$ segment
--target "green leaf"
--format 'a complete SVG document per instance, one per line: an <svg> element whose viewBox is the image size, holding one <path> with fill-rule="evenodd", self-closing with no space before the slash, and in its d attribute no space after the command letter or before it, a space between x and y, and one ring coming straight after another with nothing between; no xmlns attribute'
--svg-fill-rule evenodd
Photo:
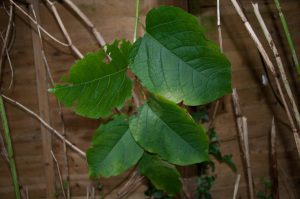
<svg viewBox="0 0 300 199"><path fill-rule="evenodd" d="M223 158L223 162L227 164L232 170L232 171L237 172L237 168L233 160L232 159L232 155L224 155Z"/></svg>
<svg viewBox="0 0 300 199"><path fill-rule="evenodd" d="M101 50L97 53L87 53L83 59L76 62L72 67L70 71L70 77L66 79L67 83L63 85L58 85L50 90L50 92L54 93L59 100L66 106L74 106L77 114L91 118L96 118L108 116L111 112L113 108L122 106L125 100L131 96L132 82L127 76L128 56L131 46L130 42L124 41L120 42L116 41L111 45L107 45L107 52L112 59L109 64L105 63L105 53Z"/></svg>
<svg viewBox="0 0 300 199"><path fill-rule="evenodd" d="M215 100L231 91L231 67L229 62L214 43L206 39L202 28L195 17L176 7L161 6L161 7L152 9L147 15L146 20L146 34L135 43L130 54L130 67L134 73L138 76L144 86L148 88L151 92L161 95L177 103L181 101L187 105L201 105Z"/></svg>
<svg viewBox="0 0 300 199"><path fill-rule="evenodd" d="M128 123L123 116L117 116L114 120L106 124L102 125L98 128L94 137L92 141L92 145L87 151L87 158L89 169L89 175L93 177L98 177L100 176L107 177L119 175L131 167L136 164L143 154L143 150L137 145L132 136L129 129Z"/></svg>
<svg viewBox="0 0 300 199"><path fill-rule="evenodd" d="M202 127L195 123L191 116L190 116L186 110L179 107L174 103L159 96L150 95L149 100L139 111L138 115L130 119L130 129L135 140L146 150L152 153L157 154L169 162L178 165L188 165L203 162L209 160L208 151L208 139Z"/></svg>
<svg viewBox="0 0 300 199"><path fill-rule="evenodd" d="M145 175L157 189L165 191L170 194L175 195L181 191L182 184L180 180L180 175L179 173L174 166L164 161L153 155L144 154L144 155L139 164L139 167L141 174Z"/></svg>

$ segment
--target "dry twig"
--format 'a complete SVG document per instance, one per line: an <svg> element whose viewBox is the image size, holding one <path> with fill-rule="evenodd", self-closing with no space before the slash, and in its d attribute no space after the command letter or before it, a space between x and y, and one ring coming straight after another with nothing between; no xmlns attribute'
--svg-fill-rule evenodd
<svg viewBox="0 0 300 199"><path fill-rule="evenodd" d="M73 53L79 58L82 59L83 57L83 55L73 43L69 34L66 29L62 20L54 4L50 0L46 0L47 5L49 6L52 11L53 14L62 32L64 36L67 41L68 45Z"/></svg>
<svg viewBox="0 0 300 199"><path fill-rule="evenodd" d="M294 122L293 118L291 114L290 108L288 105L280 83L278 75L275 70L274 66L269 57L266 51L262 45L256 34L247 19L241 8L237 2L236 0L231 0L231 1L233 5L240 17L252 39L256 45L263 58L272 74L275 80L276 85L280 95L291 126L298 152L299 156L300 154L300 141L297 128Z"/></svg>
<svg viewBox="0 0 300 199"><path fill-rule="evenodd" d="M0 81L2 76L2 71L5 57L7 56L8 58L7 46L8 48L9 39L11 35L11 32L13 24L13 18L14 8L12 4L10 4L10 9L8 14L9 16L8 24L6 30L5 38L3 40L3 46L1 50L0 65Z"/></svg>
<svg viewBox="0 0 300 199"><path fill-rule="evenodd" d="M248 191L251 199L254 199L254 190L253 183L252 174L249 151L248 134L247 120L242 114L239 102L239 99L237 94L236 89L233 89L232 96L234 111L235 111L236 121L238 129L238 133L239 143L241 147L242 158L245 164L244 171L246 177L247 175L248 185Z"/></svg>
<svg viewBox="0 0 300 199"><path fill-rule="evenodd" d="M75 13L84 23L90 30L96 39L99 45L101 46L105 46L106 44L106 43L102 36L99 32L95 26L83 12L70 0L62 0L64 4Z"/></svg>
<svg viewBox="0 0 300 199"><path fill-rule="evenodd" d="M21 12L32 22L39 27L41 31L45 34L51 39L55 42L65 47L69 47L69 44L67 44L63 42L56 38L47 31L35 20L23 9L16 3L15 2L14 0L8 0Z"/></svg>
<svg viewBox="0 0 300 199"><path fill-rule="evenodd" d="M58 161L55 156L52 150L51 149L51 154L55 163L56 163L57 171L59 176L59 180L60 182L61 188L63 195L64 198L67 199L65 191L62 177L60 167Z"/></svg>
<svg viewBox="0 0 300 199"><path fill-rule="evenodd" d="M279 199L278 180L278 176L277 159L276 141L276 129L275 125L274 116L272 120L271 134L270 138L271 142L271 158L272 176L272 198L275 199Z"/></svg>
<svg viewBox="0 0 300 199"><path fill-rule="evenodd" d="M13 105L17 106L17 107L26 112L30 115L36 119L50 131L58 138L62 141L66 143L68 147L70 147L73 151L77 153L82 157L86 159L86 155L83 151L73 144L63 136L56 130L52 127L46 122L38 115L20 103L2 94L2 96L5 100L6 101Z"/></svg>
<svg viewBox="0 0 300 199"><path fill-rule="evenodd" d="M239 186L241 175L239 174L237 174L236 180L234 188L233 197L233 199L236 199L237 198L237 194L238 192Z"/></svg>

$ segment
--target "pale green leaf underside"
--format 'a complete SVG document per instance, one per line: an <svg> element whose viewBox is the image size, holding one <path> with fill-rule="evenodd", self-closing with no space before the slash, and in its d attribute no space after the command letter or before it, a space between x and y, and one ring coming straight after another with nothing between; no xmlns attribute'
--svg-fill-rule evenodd
<svg viewBox="0 0 300 199"><path fill-rule="evenodd" d="M155 96L151 96L148 101L139 111L139 113L130 120L130 129L134 138L145 150L158 155L169 162L178 165L188 165L209 160L208 153L208 139L202 127L195 123L189 114L183 109L177 106L176 104L161 97Z"/></svg>
<svg viewBox="0 0 300 199"><path fill-rule="evenodd" d="M162 160L157 157L152 155L144 154L139 164L139 168L140 172L148 178L149 178L151 182L157 189L162 190L170 194L174 195L178 194L181 190L182 184L180 180L180 175L179 173L174 166Z"/></svg>
<svg viewBox="0 0 300 199"><path fill-rule="evenodd" d="M117 41L110 45L107 46L107 52L113 60L108 64L104 62L105 56L104 52L100 51L97 53L88 53L83 59L76 62L72 67L70 71L70 76L65 85L58 85L54 88L49 91L54 93L59 100L67 106L74 106L75 110L77 114L91 118L96 118L108 116L111 112L113 108L121 106L127 98L131 97L132 82L127 76L128 56L131 45L127 42L123 41L121 44Z"/></svg>
<svg viewBox="0 0 300 199"><path fill-rule="evenodd" d="M215 44L205 38L203 31L195 17L178 8L162 6L152 10L148 14L146 20L146 32L144 36L135 43L130 55L130 66L132 70L139 78L144 86L153 92L161 95L177 103L181 101L187 105L201 105L212 101L231 91L231 78L230 63Z"/></svg>
<svg viewBox="0 0 300 199"><path fill-rule="evenodd" d="M104 177L116 176L122 173L127 170L131 167L136 164L143 154L143 150L137 145L132 136L129 129L127 120L126 122L123 117L116 117L115 119L107 124L103 125L97 130L95 135L92 141L92 145L87 152L87 159L89 168L89 172L90 176L95 177L103 176Z"/></svg>

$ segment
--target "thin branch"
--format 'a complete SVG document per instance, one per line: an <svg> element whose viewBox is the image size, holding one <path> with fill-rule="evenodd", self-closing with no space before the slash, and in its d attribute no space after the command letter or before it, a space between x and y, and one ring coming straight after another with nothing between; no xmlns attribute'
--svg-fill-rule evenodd
<svg viewBox="0 0 300 199"><path fill-rule="evenodd" d="M299 76L300 74L300 66L296 51L292 38L290 34L288 26L284 15L281 8L279 0L274 0L275 2L276 7L278 11L281 22L289 45L289 47L292 53L292 57L297 71Z"/></svg>
<svg viewBox="0 0 300 199"><path fill-rule="evenodd" d="M135 42L137 38L137 33L139 18L139 12L140 4L140 0L136 0L136 9L135 20L134 31L133 42Z"/></svg>
<svg viewBox="0 0 300 199"><path fill-rule="evenodd" d="M69 34L66 29L62 20L54 4L50 0L46 0L47 4L50 8L51 9L54 16L64 36L67 41L68 44L71 50L78 58L82 59L83 57L83 55L73 43Z"/></svg>
<svg viewBox="0 0 300 199"><path fill-rule="evenodd" d="M285 72L281 58L275 44L269 31L268 30L266 25L260 13L257 2L256 4L252 3L254 10L254 12L260 25L267 40L276 60L277 66L279 70L279 74L281 78L288 97L292 105L292 110L293 112L298 125L298 128L300 128L300 115L293 95Z"/></svg>
<svg viewBox="0 0 300 199"><path fill-rule="evenodd" d="M55 163L56 163L57 171L58 171L59 179L63 195L64 198L67 199L63 183L63 181L60 168L59 164L52 150L51 149L51 154Z"/></svg>
<svg viewBox="0 0 300 199"><path fill-rule="evenodd" d="M71 0L62 0L65 5L67 5L69 9L70 9L83 21L86 26L90 29L97 41L100 46L105 46L106 44L106 43L102 36L91 21L89 19Z"/></svg>
<svg viewBox="0 0 300 199"><path fill-rule="evenodd" d="M63 42L56 38L47 31L35 20L23 9L16 3L15 4L14 0L8 0L19 10L31 21L40 28L41 31L45 34L51 39L57 43L65 47L69 47L69 44L67 44Z"/></svg>
<svg viewBox="0 0 300 199"><path fill-rule="evenodd" d="M7 89L5 90L10 90L12 87L14 83L14 68L13 68L11 60L8 49L7 50L7 46L5 50L5 51L8 62L9 67L11 72L11 76L9 85ZM0 36L3 42L3 46L5 42L5 41L2 34L0 32ZM3 56L1 60L5 58Z"/></svg>
<svg viewBox="0 0 300 199"><path fill-rule="evenodd" d="M237 194L238 192L239 186L241 175L239 174L237 174L236 181L235 182L233 195L233 199L236 199L237 198Z"/></svg>
<svg viewBox="0 0 300 199"><path fill-rule="evenodd" d="M220 4L220 0L217 0L217 27L219 39L219 44L220 50L223 54L223 45L222 32L221 19ZM214 107L213 112L209 125L208 124L209 129L213 128L215 124L215 121L220 104L220 100L217 100Z"/></svg>
<svg viewBox="0 0 300 199"><path fill-rule="evenodd" d="M8 45L8 41L11 35L11 31L13 24L13 18L14 8L11 3L10 5L9 16L8 24L6 29L6 33L5 37L3 41L3 46L1 50L0 65L0 81L2 76L2 71L5 57L8 55L7 49Z"/></svg>
<svg viewBox="0 0 300 199"><path fill-rule="evenodd" d="M237 2L236 0L231 0L231 1L233 5L240 17L252 39L253 40L262 56L265 61L275 80L276 85L279 93L282 99L283 104L288 117L289 121L291 125L292 131L294 135L295 142L297 147L298 153L300 156L300 142L297 128L295 124L292 116L290 111L290 107L288 105L280 83L278 75L275 70L274 66L265 50L262 45L256 34L251 26L241 8Z"/></svg>
<svg viewBox="0 0 300 199"><path fill-rule="evenodd" d="M30 115L34 118L36 119L50 131L58 138L62 141L66 143L68 147L70 147L73 151L77 153L82 157L85 159L86 159L86 155L83 151L73 144L63 136L56 130L52 127L46 122L38 115L20 103L2 94L2 97L9 103L15 106L16 106Z"/></svg>
<svg viewBox="0 0 300 199"><path fill-rule="evenodd" d="M271 158L270 156L272 169L271 171L272 175L272 198L275 199L279 199L278 180L278 176L277 159L276 141L276 129L275 125L274 116L272 120L271 134L270 138L271 142Z"/></svg>
<svg viewBox="0 0 300 199"><path fill-rule="evenodd" d="M248 140L248 133L247 120L242 114L239 101L239 97L238 97L236 89L233 89L232 96L233 104L236 120L238 136L238 138L241 150L242 157L244 169L245 176L247 176L248 184L248 191L251 199L255 198L254 197L254 191L251 168L249 151Z"/></svg>
<svg viewBox="0 0 300 199"><path fill-rule="evenodd" d="M4 135L7 147L6 147L8 155L9 165L11 173L13 183L15 194L17 199L21 199L20 187L19 186L18 177L15 162L14 158L14 154L12 144L10 132L8 125L8 123L5 108L4 106L2 97L0 95L0 113L2 122L2 126L4 131Z"/></svg>

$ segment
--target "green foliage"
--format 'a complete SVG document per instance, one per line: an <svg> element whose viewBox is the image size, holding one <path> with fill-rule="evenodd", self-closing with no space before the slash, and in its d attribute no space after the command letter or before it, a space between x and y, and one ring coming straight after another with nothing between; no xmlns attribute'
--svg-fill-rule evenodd
<svg viewBox="0 0 300 199"><path fill-rule="evenodd" d="M203 128L194 122L192 118L185 109L181 108L174 103L162 97L156 96L150 94L148 101L139 111L138 115L133 117L130 122L130 129L134 138L143 148L149 152L157 154L169 162L178 165L188 165L203 162L209 160L208 153L208 139Z"/></svg>
<svg viewBox="0 0 300 199"><path fill-rule="evenodd" d="M138 85L139 96L146 93L146 99L142 99L143 106L139 108L136 114L130 117L130 121L123 115L116 116L109 122L100 126L96 131L90 147L87 151L87 157L90 177L107 177L119 175L137 163L141 174L149 178L156 190L154 198L171 198L167 193L175 195L181 191L181 185L180 176L174 165L187 165L198 163L212 164L209 158L209 153L217 157L219 161L231 164L231 156L222 156L217 144L210 144L204 128L194 120L188 112L177 104L182 101L186 105L201 105L212 101L231 91L231 83L230 64L215 44L205 38L203 31L195 17L178 8L162 6L154 9L149 12L146 19L146 32L144 36L135 42L133 48L128 41L116 41L112 44L105 47L106 52L89 53L71 67L70 74L63 84L49 90L65 105L72 108L77 114L91 118L97 118L111 116L113 109L121 109L123 114L126 109L122 108L126 100L132 97L132 82L126 74L133 72L138 78L137 85L140 81L145 88ZM207 177L205 186L210 189L213 180ZM201 120L207 120L205 114L193 115ZM134 112L137 108L128 100L128 105ZM133 71L128 71L128 64L129 68Z"/></svg>
<svg viewBox="0 0 300 199"><path fill-rule="evenodd" d="M264 188L264 191L258 191L256 195L257 198L260 199L272 199L272 182L268 179L264 177L263 176L260 180L260 181Z"/></svg>
<svg viewBox="0 0 300 199"><path fill-rule="evenodd" d="M174 166L165 161L162 160L156 156L152 155L149 155L145 153L139 164L139 169L141 173L142 174L149 178L151 182L157 189L166 191L167 192L173 195L175 195L180 192L182 184L181 183L180 179L180 175Z"/></svg>
<svg viewBox="0 0 300 199"><path fill-rule="evenodd" d="M213 176L202 176L198 178L198 189L197 187L198 195L198 199L211 199L212 197L210 193L210 189L211 189L215 180L215 177Z"/></svg>
<svg viewBox="0 0 300 199"><path fill-rule="evenodd" d="M117 116L114 120L104 125L102 125L98 128L94 137L92 143L91 147L87 150L87 157L89 169L90 176L96 177L100 176L107 177L119 175L131 167L136 164L143 154L143 150L136 144L131 134L128 126L128 122L124 116Z"/></svg>
<svg viewBox="0 0 300 199"><path fill-rule="evenodd" d="M236 166L232 159L232 155L225 155L223 156L219 147L219 139L215 130L213 129L212 128L209 132L209 137L210 141L209 148L209 153L216 158L219 162L227 164L232 170L232 171L236 172L237 170Z"/></svg>
<svg viewBox="0 0 300 199"><path fill-rule="evenodd" d="M222 54L217 46L212 42L206 39L202 28L195 17L185 12L181 9L173 7L161 6L161 7L153 9L147 14L146 21L146 33L134 44L133 49L130 55L130 67L142 82L142 84L152 92L159 94L177 103L183 101L184 104L194 106L208 103L232 91L230 81L231 77L230 64L226 57Z"/></svg>
<svg viewBox="0 0 300 199"><path fill-rule="evenodd" d="M87 53L83 59L76 62L71 68L70 73L70 77L66 79L66 84L62 85L58 85L54 88L49 91L54 93L59 100L66 106L75 106L75 112L80 115L91 118L96 118L108 116L111 112L113 108L122 106L125 100L131 96L132 83L126 74L128 63L128 56L131 46L130 42L124 41L120 42L116 41L111 45L107 45L107 53L112 59L108 65L105 61L106 55L101 49L98 53Z"/></svg>
<svg viewBox="0 0 300 199"><path fill-rule="evenodd" d="M144 194L150 198L157 199L173 199L173 197L167 193L163 191L159 190L150 182L149 184L148 182L148 188L145 192Z"/></svg>

